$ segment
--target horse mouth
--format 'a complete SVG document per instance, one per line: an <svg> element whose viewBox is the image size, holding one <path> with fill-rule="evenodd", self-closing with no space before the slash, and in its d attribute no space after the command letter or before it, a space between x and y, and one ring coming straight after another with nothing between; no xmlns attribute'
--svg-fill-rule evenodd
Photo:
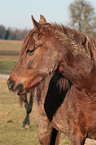
<svg viewBox="0 0 96 145"><path fill-rule="evenodd" d="M43 80L45 77L42 77L42 75L37 75L39 76L34 77L30 82L26 83L25 87L27 92L32 92L34 88L38 86Z"/></svg>
<svg viewBox="0 0 96 145"><path fill-rule="evenodd" d="M26 89L25 91L22 84L16 85L14 81L10 79L8 79L7 83L9 90L10 90L17 93L17 95L22 95L26 94Z"/></svg>
<svg viewBox="0 0 96 145"><path fill-rule="evenodd" d="M39 85L39 83L47 76L42 77L42 75L37 75L39 76L34 77L31 81L27 82L24 84L20 83L17 85L18 84L14 81L12 80L14 79L9 78L7 82L7 83L9 90L10 90L17 93L17 95L24 95L28 92L32 92L35 87Z"/></svg>

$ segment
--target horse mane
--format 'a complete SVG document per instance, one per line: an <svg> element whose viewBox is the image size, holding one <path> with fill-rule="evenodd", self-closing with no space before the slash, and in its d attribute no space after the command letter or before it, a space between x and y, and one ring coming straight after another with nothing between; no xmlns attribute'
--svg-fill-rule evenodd
<svg viewBox="0 0 96 145"><path fill-rule="evenodd" d="M62 25L60 25L56 23L52 23L53 29L59 31L57 32L61 32L62 34L62 36L60 33L60 35L56 34L58 36L55 36L63 42L63 38L65 36L65 37L73 42L74 45L74 43L78 46L76 47L78 48L74 47L74 50L77 54L78 52L83 54L83 52L85 56L85 53L87 57L91 57L93 60L93 55L92 55L96 50L96 40L92 38L90 38L85 34L74 29L72 29L61 24ZM63 33L65 35L63 36ZM59 38L60 37L62 38ZM77 49L79 50L76 50Z"/></svg>
<svg viewBox="0 0 96 145"><path fill-rule="evenodd" d="M85 41L86 37L90 39L93 39L93 42L94 40L96 44L96 40L92 38L88 37L87 35L82 32L79 32L79 31L68 27L63 25L62 23L61 25L56 23L52 23L53 28L56 30L58 30L63 33L68 37L74 40L78 43L81 43Z"/></svg>

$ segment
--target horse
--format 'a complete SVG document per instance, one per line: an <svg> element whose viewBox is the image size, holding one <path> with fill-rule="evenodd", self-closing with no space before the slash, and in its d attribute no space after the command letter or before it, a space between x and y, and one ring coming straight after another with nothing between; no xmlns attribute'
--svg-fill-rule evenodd
<svg viewBox="0 0 96 145"><path fill-rule="evenodd" d="M46 19L42 16L41 17L39 23L32 17L34 27L25 38L21 51L19 59L10 76L7 83L10 90L16 91L18 95L23 95L27 92L30 92L45 80L49 76L56 71L73 84L71 88L66 96L64 100L65 100L58 109L63 108L64 110L64 115L61 110L60 113L59 118L63 115L62 125L64 121L66 125L67 123L68 128L72 126L72 129L68 129L69 132L65 131L68 136L69 134L69 144L71 145L84 144L84 138L89 137L89 138L94 134L93 136L96 137L95 117L91 116L96 113L95 96L96 92L95 89L96 83L96 79L95 75L96 69L95 65L96 63L95 55L96 41L92 39L81 33L66 27L54 24L47 23ZM80 122L80 117L84 117L84 121L82 118ZM86 110L83 109L86 105ZM51 122L53 121L54 117L53 116ZM87 123L84 122L86 119ZM78 110L76 114L76 109ZM65 118L64 116L69 116ZM93 120L91 122L90 118ZM71 106L75 106L75 108ZM92 125L89 123L90 121ZM86 126L84 129L84 125ZM87 113L90 112L91 114Z"/></svg>
<svg viewBox="0 0 96 145"><path fill-rule="evenodd" d="M45 19L41 18L39 24L32 16L34 27L28 34L24 41L21 52L20 57L11 75L9 80L10 88L12 87L13 89L18 90L18 94L23 94L27 91L30 91L30 89L40 82L48 75L54 71L58 68L59 72L73 83L75 87L81 90L83 89L86 90L89 95L92 95L95 91L96 79L95 74L96 70L95 63L96 65L95 53L96 43L93 39L89 38L83 34L71 29L67 28L63 26L47 23Z"/></svg>

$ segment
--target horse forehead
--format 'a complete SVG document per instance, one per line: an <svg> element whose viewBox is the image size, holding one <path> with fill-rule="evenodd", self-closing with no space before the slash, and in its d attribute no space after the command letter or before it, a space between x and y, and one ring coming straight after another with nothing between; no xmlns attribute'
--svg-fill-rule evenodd
<svg viewBox="0 0 96 145"><path fill-rule="evenodd" d="M29 42L27 43L30 43L31 45L34 44L32 45L37 44L42 41L41 40L40 38L41 38L39 34L39 33L34 31L34 32L29 38Z"/></svg>
<svg viewBox="0 0 96 145"><path fill-rule="evenodd" d="M34 31L32 35L32 37L34 40L38 38L38 33Z"/></svg>
<svg viewBox="0 0 96 145"><path fill-rule="evenodd" d="M35 43L35 41L39 40L37 38L37 33L33 32L34 33L30 32L32 33L30 34L25 38L24 42L24 46L27 47L31 44L31 45Z"/></svg>

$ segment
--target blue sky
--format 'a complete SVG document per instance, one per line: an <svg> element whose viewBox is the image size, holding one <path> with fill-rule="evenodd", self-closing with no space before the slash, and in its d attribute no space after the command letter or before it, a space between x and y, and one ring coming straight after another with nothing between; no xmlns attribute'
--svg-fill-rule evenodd
<svg viewBox="0 0 96 145"><path fill-rule="evenodd" d="M40 14L44 15L46 18L48 22L52 22L63 23L65 25L67 25L68 24L70 19L69 18L69 11L68 6L69 8L70 3L74 2L74 0L40 0L0 0L0 25L2 24L6 27L13 27L21 29L27 28L28 29L32 28L31 15L33 15L36 20L39 21ZM96 11L96 0L87 0L94 8Z"/></svg>

